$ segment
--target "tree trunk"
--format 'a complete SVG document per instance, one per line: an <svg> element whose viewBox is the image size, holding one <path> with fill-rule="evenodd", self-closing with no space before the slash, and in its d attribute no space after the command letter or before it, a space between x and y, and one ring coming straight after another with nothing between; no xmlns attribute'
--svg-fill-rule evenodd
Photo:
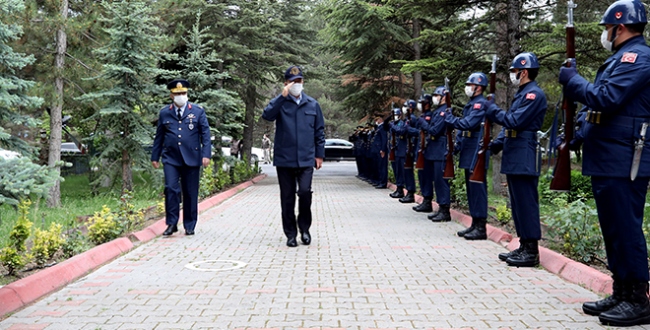
<svg viewBox="0 0 650 330"><path fill-rule="evenodd" d="M133 186L132 173L130 163L131 162L128 150L122 150L122 193L133 190Z"/></svg>
<svg viewBox="0 0 650 330"><path fill-rule="evenodd" d="M243 135L243 140L242 151L241 149L242 159L250 163L251 155L251 151L253 140L254 123L257 99L257 95L255 87L250 85L245 89L243 98L245 105L245 125ZM243 155L247 155L245 159Z"/></svg>
<svg viewBox="0 0 650 330"><path fill-rule="evenodd" d="M53 102L50 113L50 136L49 145L48 166L53 167L61 160L62 122L63 92L64 94L64 79L63 81L65 55L67 47L67 36L65 30L65 25L68 14L68 0L61 0L61 21L56 33L55 77L55 93ZM60 207L60 182L58 179L51 189L47 201L47 207Z"/></svg>
<svg viewBox="0 0 650 330"><path fill-rule="evenodd" d="M422 88L422 72L418 71L413 72L414 88L414 94L415 100L419 99ZM414 60L417 61L421 59L421 49L419 41L414 41L413 45L414 53ZM413 38L419 38L421 29L419 20L414 18L413 23Z"/></svg>

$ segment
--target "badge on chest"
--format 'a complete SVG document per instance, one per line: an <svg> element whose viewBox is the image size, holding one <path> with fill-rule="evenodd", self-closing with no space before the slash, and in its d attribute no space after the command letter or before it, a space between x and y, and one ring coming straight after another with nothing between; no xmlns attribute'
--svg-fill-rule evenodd
<svg viewBox="0 0 650 330"><path fill-rule="evenodd" d="M191 130L193 130L194 126L193 121L196 117L194 114L190 114L186 117L190 120L189 126L188 124L188 129Z"/></svg>

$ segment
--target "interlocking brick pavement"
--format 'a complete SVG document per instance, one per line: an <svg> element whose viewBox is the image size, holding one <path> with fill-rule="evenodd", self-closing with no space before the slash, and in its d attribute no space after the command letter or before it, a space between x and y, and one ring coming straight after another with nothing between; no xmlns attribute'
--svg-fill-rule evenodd
<svg viewBox="0 0 650 330"><path fill-rule="evenodd" d="M279 190L273 167L265 167L269 177L201 214L196 236L175 235L169 238L157 238L136 248L88 275L0 322L0 329L132 329L351 330L392 329L603 329L597 318L583 314L580 308L582 302L600 298L596 294L540 268L510 268L496 258L497 254L507 250L492 241L467 241L454 235L462 226L455 222L434 224L421 214L387 196L390 191L376 189L353 177L353 163L328 163L314 176L312 246L285 247L280 217ZM185 266L203 261L193 269Z"/></svg>

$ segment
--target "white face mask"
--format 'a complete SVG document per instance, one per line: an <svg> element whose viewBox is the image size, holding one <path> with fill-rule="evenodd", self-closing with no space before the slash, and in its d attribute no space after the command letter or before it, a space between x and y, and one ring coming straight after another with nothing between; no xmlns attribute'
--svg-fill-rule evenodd
<svg viewBox="0 0 650 330"><path fill-rule="evenodd" d="M402 113L407 113L408 109L408 107L402 107Z"/></svg>
<svg viewBox="0 0 650 330"><path fill-rule="evenodd" d="M418 111L422 111L422 104L421 103L417 103L417 109Z"/></svg>
<svg viewBox="0 0 650 330"><path fill-rule="evenodd" d="M296 96L296 97L300 95L303 89L303 84L301 83L295 83L290 87L289 91L291 95Z"/></svg>
<svg viewBox="0 0 650 330"><path fill-rule="evenodd" d="M187 102L188 101L188 97L186 93L185 95L175 95L173 101L176 106L180 108L184 106Z"/></svg>
<svg viewBox="0 0 650 330"><path fill-rule="evenodd" d="M513 85L518 86L520 83L520 78L517 77L517 73L513 72L510 72L510 79Z"/></svg>
<svg viewBox="0 0 650 330"><path fill-rule="evenodd" d="M605 49L609 50L607 51L612 51L613 47L613 39L612 41L608 40L608 29L606 29L602 32L601 37L601 43Z"/></svg>
<svg viewBox="0 0 650 330"><path fill-rule="evenodd" d="M466 93L467 97L471 97L470 98L474 95L474 91L475 92L473 87L468 85L466 86L465 87L465 95Z"/></svg>
<svg viewBox="0 0 650 330"><path fill-rule="evenodd" d="M433 106L437 106L439 105L441 100L441 96L435 96L432 98L432 102Z"/></svg>

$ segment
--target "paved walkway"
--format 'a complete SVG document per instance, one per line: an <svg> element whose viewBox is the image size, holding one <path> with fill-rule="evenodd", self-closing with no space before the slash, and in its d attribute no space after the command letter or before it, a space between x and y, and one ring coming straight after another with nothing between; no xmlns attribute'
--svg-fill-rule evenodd
<svg viewBox="0 0 650 330"><path fill-rule="evenodd" d="M281 229L279 191L273 167L266 167L269 177L201 215L196 236L175 235L170 238L158 238L140 246L89 275L0 322L0 329L298 329L487 329L602 329L597 318L582 314L581 302L599 298L596 294L542 269L511 269L495 257L506 249L491 241L469 242L454 235L463 226L455 222L436 224L387 196L389 190L378 190L355 178L351 163L326 163L325 171L318 171L314 179L312 245L287 248Z"/></svg>

